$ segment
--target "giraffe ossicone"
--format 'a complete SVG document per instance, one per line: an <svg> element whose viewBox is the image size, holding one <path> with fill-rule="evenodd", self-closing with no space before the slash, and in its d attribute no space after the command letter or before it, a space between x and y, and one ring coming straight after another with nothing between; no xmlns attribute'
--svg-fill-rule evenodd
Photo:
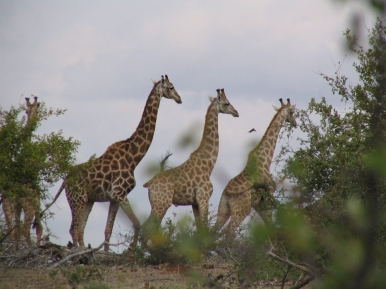
<svg viewBox="0 0 386 289"><path fill-rule="evenodd" d="M144 244L151 238L152 230L159 226L166 212L171 205L182 206L191 205L196 222L196 225L206 225L207 221L209 200L213 191L213 186L211 182L210 177L218 156L219 148L218 117L219 113L229 114L235 117L239 116L238 112L230 103L227 98L223 89L217 89L217 98L210 97L210 104L206 113L204 129L201 142L199 146L184 163L177 167L165 170L157 174L142 186L148 188L148 193L151 206L151 214L144 224L142 233Z"/></svg>
<svg viewBox="0 0 386 289"><path fill-rule="evenodd" d="M142 116L136 130L128 139L117 142L109 146L103 155L100 156L85 168L74 169L75 173L69 174L62 184L58 192L49 206L45 210L54 203L64 188L66 191L66 196L71 209L72 219L70 230L74 246L84 246L84 232L87 220L90 213L95 202L110 202L107 221L105 229L105 239L106 243L104 247L105 252L109 249L108 243L110 239L116 215L121 207L133 224L134 228L134 233L132 245L137 243L140 227L140 223L133 211L127 197L130 192L135 186L134 170L145 155L149 148L153 139L160 102L162 97L173 100L178 103L182 103L179 95L166 74L159 81L155 82L146 102Z"/></svg>
<svg viewBox="0 0 386 289"><path fill-rule="evenodd" d="M264 203L268 203L267 196L264 191L271 197L276 189L276 185L270 173L270 168L276 145L280 130L284 122L286 122L295 127L297 126L294 114L296 106L291 104L290 99L287 99L287 104L284 103L282 99L279 99L281 106L280 108L273 106L276 112L267 129L263 137L255 148L249 152L246 166L239 174L229 181L222 194L219 205L215 227L218 231L230 220L225 230L232 234L250 212L252 206L263 220L266 225L270 225L272 221L272 209L263 208Z"/></svg>

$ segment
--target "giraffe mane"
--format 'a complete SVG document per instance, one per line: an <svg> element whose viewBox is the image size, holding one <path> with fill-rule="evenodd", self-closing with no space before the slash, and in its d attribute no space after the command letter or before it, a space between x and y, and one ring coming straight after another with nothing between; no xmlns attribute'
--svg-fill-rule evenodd
<svg viewBox="0 0 386 289"><path fill-rule="evenodd" d="M267 134L271 127L274 122L275 122L278 117L280 113L283 109L287 108L287 106L283 106L279 108L276 113L272 119L265 132L258 145L249 153L251 153L258 149L260 147L262 142L261 141L263 139L267 136Z"/></svg>

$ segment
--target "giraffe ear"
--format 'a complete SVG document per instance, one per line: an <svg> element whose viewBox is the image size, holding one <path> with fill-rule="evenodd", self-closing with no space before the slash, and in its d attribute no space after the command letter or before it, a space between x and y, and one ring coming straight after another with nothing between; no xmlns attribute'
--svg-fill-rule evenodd
<svg viewBox="0 0 386 289"><path fill-rule="evenodd" d="M152 84L156 84L156 81L152 79L150 80L154 83Z"/></svg>
<svg viewBox="0 0 386 289"><path fill-rule="evenodd" d="M279 109L279 108L273 105L272 105L275 111L278 111Z"/></svg>
<svg viewBox="0 0 386 289"><path fill-rule="evenodd" d="M210 102L212 103L216 98L212 97L213 96L208 96Z"/></svg>

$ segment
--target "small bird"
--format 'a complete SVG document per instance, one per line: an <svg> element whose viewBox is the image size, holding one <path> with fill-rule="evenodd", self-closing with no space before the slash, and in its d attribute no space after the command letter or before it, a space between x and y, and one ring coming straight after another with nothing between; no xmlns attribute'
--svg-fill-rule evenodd
<svg viewBox="0 0 386 289"><path fill-rule="evenodd" d="M250 133L256 131L253 127L249 132Z"/></svg>

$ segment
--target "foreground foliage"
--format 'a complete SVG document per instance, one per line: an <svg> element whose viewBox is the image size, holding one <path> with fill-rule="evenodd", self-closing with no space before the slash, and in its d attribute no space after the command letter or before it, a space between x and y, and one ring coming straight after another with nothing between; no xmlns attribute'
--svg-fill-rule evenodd
<svg viewBox="0 0 386 289"><path fill-rule="evenodd" d="M349 79L337 71L334 77L321 74L331 87L333 94L338 94L348 108L344 113L335 108L323 98L319 101L312 99L307 109L299 112L300 128L305 135L299 139L301 148L291 152L292 156L288 157L289 150L283 150L281 157L286 156L283 174L296 185L292 201L285 205L287 213L303 217L302 226L288 225L292 232L297 232L296 243L288 242L290 250L301 254L300 261L307 261L315 267L315 273L318 278L316 288L383 288L386 284L385 272L386 260L385 250L386 230L386 117L386 28L379 18L369 36L369 48L353 47L359 61L353 65L359 76L359 84L350 85ZM345 34L348 41L353 43L353 36L348 29ZM291 235L285 239L291 241Z"/></svg>

